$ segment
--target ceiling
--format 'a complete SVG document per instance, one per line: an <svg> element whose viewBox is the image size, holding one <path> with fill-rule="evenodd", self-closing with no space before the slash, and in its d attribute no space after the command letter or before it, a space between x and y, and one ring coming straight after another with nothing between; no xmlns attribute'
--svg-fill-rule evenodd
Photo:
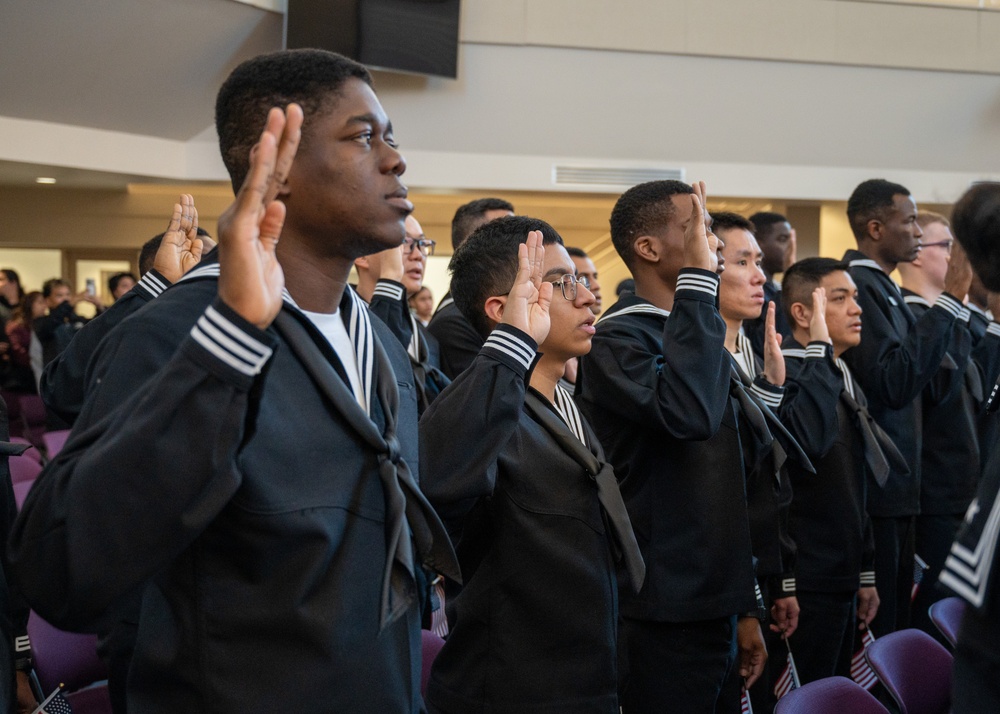
<svg viewBox="0 0 1000 714"><path fill-rule="evenodd" d="M5 0L0 3L0 118L35 121L184 142L211 130L215 94L222 81L238 63L259 53L281 49L283 14L234 0ZM60 185L106 187L150 178L109 173L36 166L20 162L0 161L0 183L13 184L33 183L36 175L59 177ZM0 146L11 139L0 134Z"/></svg>

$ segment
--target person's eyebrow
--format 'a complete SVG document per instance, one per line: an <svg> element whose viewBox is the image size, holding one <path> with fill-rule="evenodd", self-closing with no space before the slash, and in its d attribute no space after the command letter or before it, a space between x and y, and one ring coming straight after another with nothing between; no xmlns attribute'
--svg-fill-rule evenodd
<svg viewBox="0 0 1000 714"><path fill-rule="evenodd" d="M851 292L846 288L834 288L831 290L831 294L846 293Z"/></svg>
<svg viewBox="0 0 1000 714"><path fill-rule="evenodd" d="M378 124L378 121L374 115L370 113L359 115L351 117L347 120L347 124L351 124L362 123L374 125ZM390 129L391 131L391 124Z"/></svg>
<svg viewBox="0 0 1000 714"><path fill-rule="evenodd" d="M551 269L545 273L544 277L556 276L560 276L568 274L575 275L575 270L568 270L564 267L556 267Z"/></svg>

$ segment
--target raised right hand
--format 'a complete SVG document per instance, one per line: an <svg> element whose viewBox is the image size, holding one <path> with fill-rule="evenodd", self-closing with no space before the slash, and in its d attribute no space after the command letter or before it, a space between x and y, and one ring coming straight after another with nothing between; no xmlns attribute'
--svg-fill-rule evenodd
<svg viewBox="0 0 1000 714"><path fill-rule="evenodd" d="M970 288L973 276L973 271L967 255L964 249L958 241L954 241L952 247L945 277L944 291L964 302Z"/></svg>
<svg viewBox="0 0 1000 714"><path fill-rule="evenodd" d="M685 231L684 242L684 267L699 268L713 272L717 272L718 264L717 250L719 242L716 236L710 231L710 218L707 212L706 203L706 188L704 182L693 182L694 193L690 195L690 214Z"/></svg>
<svg viewBox="0 0 1000 714"><path fill-rule="evenodd" d="M825 318L825 314L827 305L827 301L824 288L818 287L813 291L812 298L812 315L809 329L811 342L818 341L826 342L832 344Z"/></svg>
<svg viewBox="0 0 1000 714"><path fill-rule="evenodd" d="M186 272L198 264L203 254L204 244L198 233L198 216L193 197L188 194L182 194L178 203L174 205L171 218L158 250L154 257L153 268L171 283L177 282Z"/></svg>
<svg viewBox="0 0 1000 714"><path fill-rule="evenodd" d="M263 329L269 326L281 309L284 283L283 273L276 255L276 248L285 216L285 205L274 199L290 167L300 138L303 115L301 107L291 103L284 112L279 108L272 108L260 140L251 151L249 172L233 203L219 218L220 298L245 319ZM283 168L284 176L277 173L279 168Z"/></svg>
<svg viewBox="0 0 1000 714"><path fill-rule="evenodd" d="M526 243L520 244L518 253L519 269L513 286L507 297L501 321L528 334L540 345L547 337L550 327L549 309L553 293L553 283L542 282L544 254L543 237L541 231L530 231Z"/></svg>

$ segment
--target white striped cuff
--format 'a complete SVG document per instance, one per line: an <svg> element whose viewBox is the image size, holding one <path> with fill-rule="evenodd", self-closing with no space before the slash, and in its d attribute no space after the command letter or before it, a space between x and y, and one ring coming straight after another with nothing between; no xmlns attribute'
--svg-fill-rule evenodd
<svg viewBox="0 0 1000 714"><path fill-rule="evenodd" d="M967 307L963 307L959 315L958 320L959 320L967 324L970 322L971 316L971 312Z"/></svg>
<svg viewBox="0 0 1000 714"><path fill-rule="evenodd" d="M945 308L954 318L959 318L964 307L962 303L946 293L942 293L937 299L933 306Z"/></svg>
<svg viewBox="0 0 1000 714"><path fill-rule="evenodd" d="M676 291L687 290L692 290L704 293L713 297L717 297L720 282L718 275L711 275L702 271L697 273L682 272L677 279L676 287Z"/></svg>
<svg viewBox="0 0 1000 714"><path fill-rule="evenodd" d="M396 301L402 300L405 290L404 286L394 281L384 280L379 280L374 288L373 295L381 296Z"/></svg>
<svg viewBox="0 0 1000 714"><path fill-rule="evenodd" d="M156 298L171 285L161 276L151 271L149 271L139 280L138 285L146 290L152 298Z"/></svg>
<svg viewBox="0 0 1000 714"><path fill-rule="evenodd" d="M213 355L231 367L248 376L253 376L260 373L264 365L273 353L272 349L250 336L210 305L191 331L192 338Z"/></svg>
<svg viewBox="0 0 1000 714"><path fill-rule="evenodd" d="M797 588L796 577L787 577L781 579L780 584L781 592L794 594Z"/></svg>
<svg viewBox="0 0 1000 714"><path fill-rule="evenodd" d="M865 571L860 573L860 585L863 587L874 587L876 583L875 578L875 571Z"/></svg>
<svg viewBox="0 0 1000 714"><path fill-rule="evenodd" d="M529 369L535 357L535 348L512 332L499 327L490 334L483 347L484 351L492 350L512 358L523 366L525 370Z"/></svg>
<svg viewBox="0 0 1000 714"><path fill-rule="evenodd" d="M783 396L783 392L773 391L754 383L750 387L751 391L767 405L773 409L780 407Z"/></svg>
<svg viewBox="0 0 1000 714"><path fill-rule="evenodd" d="M30 640L28 635L22 635L15 638L14 644L16 653L30 651L31 647Z"/></svg>
<svg viewBox="0 0 1000 714"><path fill-rule="evenodd" d="M762 607L764 606L764 602L761 590L758 584L755 579L755 598L758 604L758 606Z"/></svg>
<svg viewBox="0 0 1000 714"><path fill-rule="evenodd" d="M827 355L827 343L810 343L805 350L805 358L812 358L825 359Z"/></svg>
<svg viewBox="0 0 1000 714"><path fill-rule="evenodd" d="M1000 323L995 322L991 322L987 327L986 333L994 335L1000 337Z"/></svg>

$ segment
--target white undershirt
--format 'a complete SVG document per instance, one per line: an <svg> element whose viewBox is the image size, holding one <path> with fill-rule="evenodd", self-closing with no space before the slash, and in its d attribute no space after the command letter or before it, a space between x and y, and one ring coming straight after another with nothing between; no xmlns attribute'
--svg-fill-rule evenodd
<svg viewBox="0 0 1000 714"><path fill-rule="evenodd" d="M368 414L368 406L364 401L362 384L355 350L343 321L340 317L339 310L331 314L310 312L302 310L303 314L310 320L327 340L339 358L349 379L351 389L359 405Z"/></svg>

